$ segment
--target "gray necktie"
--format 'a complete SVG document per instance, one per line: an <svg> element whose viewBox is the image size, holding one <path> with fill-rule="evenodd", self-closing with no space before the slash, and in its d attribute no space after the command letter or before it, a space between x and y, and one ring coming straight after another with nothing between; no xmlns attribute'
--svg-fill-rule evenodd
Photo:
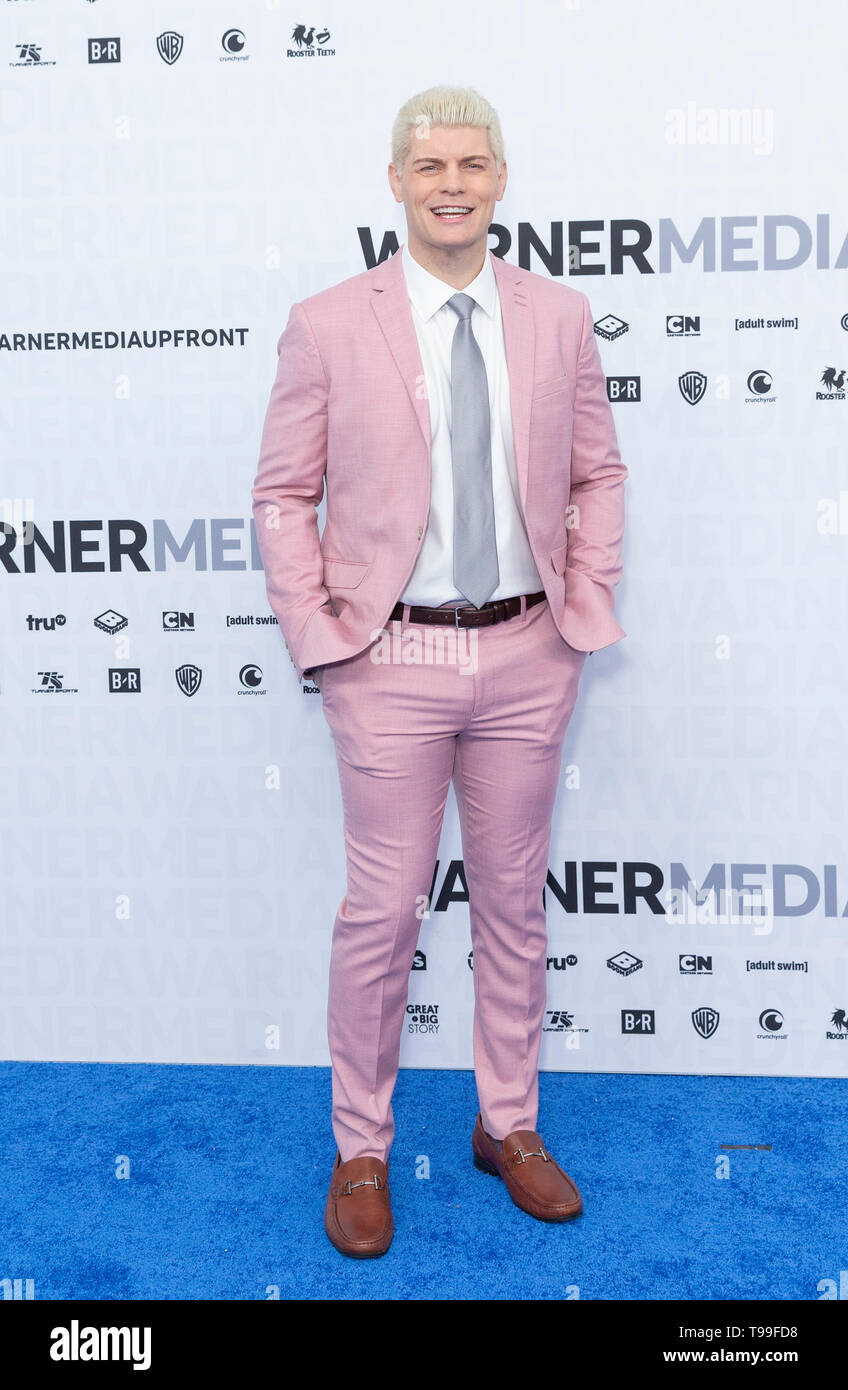
<svg viewBox="0 0 848 1390"><path fill-rule="evenodd" d="M496 543L491 458L491 426L487 375L483 356L472 330L471 317L475 302L471 296L458 292L447 301L460 318L453 335L451 357L451 439L454 506L454 583L463 595L478 608L487 601L500 582Z"/></svg>

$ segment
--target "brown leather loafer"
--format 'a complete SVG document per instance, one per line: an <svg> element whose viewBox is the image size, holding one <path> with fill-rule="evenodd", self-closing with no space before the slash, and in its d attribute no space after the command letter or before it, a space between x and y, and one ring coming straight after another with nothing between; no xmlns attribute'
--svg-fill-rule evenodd
<svg viewBox="0 0 848 1390"><path fill-rule="evenodd" d="M502 1178L515 1205L537 1219L550 1222L568 1221L582 1213L582 1200L577 1187L546 1150L538 1133L526 1130L515 1130L503 1140L503 1153L485 1130L479 1113L472 1139L475 1168Z"/></svg>
<svg viewBox="0 0 848 1390"><path fill-rule="evenodd" d="M341 1253L356 1258L378 1257L388 1250L393 1237L393 1219L389 1194L387 1165L375 1157L365 1155L342 1163L337 1152L325 1209L325 1228L330 1241Z"/></svg>

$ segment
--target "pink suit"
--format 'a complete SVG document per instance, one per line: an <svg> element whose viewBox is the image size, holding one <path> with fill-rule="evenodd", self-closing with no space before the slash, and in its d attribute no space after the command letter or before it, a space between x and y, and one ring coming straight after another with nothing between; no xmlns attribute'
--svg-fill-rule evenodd
<svg viewBox="0 0 848 1390"><path fill-rule="evenodd" d="M542 895L564 736L586 655L625 636L613 613L613 591L621 572L625 480L587 299L580 292L492 257L503 317L516 462L525 527L547 600L509 620L477 631L476 669L471 675L451 664L376 663L374 640L408 582L426 529L430 495L429 413L420 355L399 256L294 305L278 346L278 367L265 422L252 500L269 596L298 675L320 664L324 709L335 742L344 806L348 886L336 917L331 962L328 1030L333 1072L333 1126L342 1161L367 1153L386 1159L394 1135L391 1105L410 970L435 860L448 786L454 780L461 825L475 964L474 1059L483 1124L494 1137L537 1126L537 1057L545 1002L547 937ZM319 539L316 512L327 476L327 521Z"/></svg>

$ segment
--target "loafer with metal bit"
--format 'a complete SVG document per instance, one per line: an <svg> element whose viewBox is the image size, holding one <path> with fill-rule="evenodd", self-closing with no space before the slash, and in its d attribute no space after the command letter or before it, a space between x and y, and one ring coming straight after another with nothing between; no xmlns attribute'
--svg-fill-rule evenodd
<svg viewBox="0 0 848 1390"><path fill-rule="evenodd" d="M479 1113L472 1139L475 1168L502 1178L514 1203L536 1219L552 1222L568 1221L582 1213L582 1199L576 1185L547 1151L538 1133L526 1130L516 1130L503 1139L503 1152L485 1130Z"/></svg>
<svg viewBox="0 0 848 1390"><path fill-rule="evenodd" d="M367 1258L381 1256L389 1249L393 1236L393 1218L390 1200L387 1165L375 1157L365 1155L342 1163L337 1152L325 1208L325 1229L330 1240L338 1251L354 1258Z"/></svg>

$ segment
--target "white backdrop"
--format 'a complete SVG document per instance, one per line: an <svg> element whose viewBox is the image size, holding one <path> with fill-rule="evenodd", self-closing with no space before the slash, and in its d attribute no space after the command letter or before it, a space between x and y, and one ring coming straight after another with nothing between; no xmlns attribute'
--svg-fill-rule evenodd
<svg viewBox="0 0 848 1390"><path fill-rule="evenodd" d="M406 237L386 176L391 120L407 96L439 81L475 85L500 111L510 175L490 244L514 262L588 293L611 386L622 454L630 470L624 576L616 611L629 637L588 659L567 741L549 862L549 1011L541 1061L547 1069L832 1075L844 1073L847 1043L845 787L848 554L846 195L842 6L762 3L529 3L334 4L305 18L284 4L224 0L5 0L0 15L2 506L3 906L0 931L0 1049L6 1058L325 1064L326 977L332 921L345 888L341 809L333 749L318 695L301 689L268 606L249 516L260 434L289 304L364 269ZM458 820L451 794L411 1003L401 1062L408 1066L470 1067L472 984ZM761 916L750 919L717 890L743 885ZM679 377L706 376L701 400L684 400ZM562 264L545 259L560 238Z"/></svg>

